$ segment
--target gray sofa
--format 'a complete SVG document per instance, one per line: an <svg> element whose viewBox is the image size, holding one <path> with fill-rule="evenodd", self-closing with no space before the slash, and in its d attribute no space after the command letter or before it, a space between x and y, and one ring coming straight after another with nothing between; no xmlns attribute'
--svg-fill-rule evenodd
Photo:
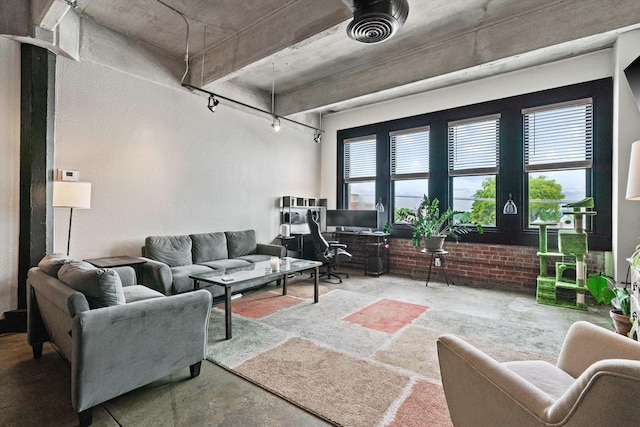
<svg viewBox="0 0 640 427"><path fill-rule="evenodd" d="M273 256L281 258L286 255L285 247L278 245L256 243L254 230L232 231L170 236L151 236L146 238L142 253L147 261L143 266L143 284L166 295L185 293L194 289L193 280L188 277L193 274L209 272L213 270L223 270L247 268L256 262L268 260ZM256 279L233 287L235 292L266 284L271 279ZM202 288L207 290L215 297L224 295L224 287L212 285Z"/></svg>
<svg viewBox="0 0 640 427"><path fill-rule="evenodd" d="M29 271L27 281L28 341L36 358L42 356L43 342L53 342L63 357L71 363L71 401L82 426L91 424L93 407L120 395L162 378L180 369L190 367L191 378L197 376L206 351L207 331L212 301L211 295L204 290L168 297L144 286L137 285L134 271L130 266L113 269L98 269L83 261L74 261L63 255L49 255Z"/></svg>

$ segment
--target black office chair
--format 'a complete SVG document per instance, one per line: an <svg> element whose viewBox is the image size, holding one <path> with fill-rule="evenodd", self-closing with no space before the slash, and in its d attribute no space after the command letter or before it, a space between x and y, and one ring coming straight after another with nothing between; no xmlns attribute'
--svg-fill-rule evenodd
<svg viewBox="0 0 640 427"><path fill-rule="evenodd" d="M326 276L329 279L333 277L339 279L340 284L343 278L339 275L345 275L346 279L349 277L348 273L335 272L335 268L342 262L351 261L352 255L345 250L347 246L336 241L327 241L320 232L320 227L311 210L307 210L307 222L309 227L313 242L315 256L318 261L322 261L327 267L327 271L320 273L320 277Z"/></svg>

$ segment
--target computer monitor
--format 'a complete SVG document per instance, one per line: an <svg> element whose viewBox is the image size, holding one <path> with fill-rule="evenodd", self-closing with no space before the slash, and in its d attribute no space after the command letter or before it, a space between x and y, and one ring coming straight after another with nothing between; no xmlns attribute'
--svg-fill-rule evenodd
<svg viewBox="0 0 640 427"><path fill-rule="evenodd" d="M378 225L377 214L379 213L375 210L326 210L326 225L333 227L360 228L365 228L376 229Z"/></svg>

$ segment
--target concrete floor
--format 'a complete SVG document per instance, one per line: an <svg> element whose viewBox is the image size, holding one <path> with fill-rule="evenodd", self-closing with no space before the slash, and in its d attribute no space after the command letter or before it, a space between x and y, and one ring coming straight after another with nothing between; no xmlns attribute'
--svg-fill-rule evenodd
<svg viewBox="0 0 640 427"><path fill-rule="evenodd" d="M209 362L204 360L200 376L190 380L187 368L149 385L114 399L94 409L94 426L158 426L162 425L185 426L323 426L329 424L278 397ZM391 275L384 275L378 278L364 277L361 270L350 270L352 276L341 284L321 283L326 286L339 288L428 305L431 310L446 310L494 321L506 316L526 324L549 329L557 339L556 346L561 342L568 327L576 320L587 320L611 329L608 307L593 307L588 312L538 305L533 295L495 290L453 286L432 282L426 288L424 282ZM74 426L79 423L70 403L70 366L58 354L52 344L45 345L42 359L34 360L25 334L4 334L0 338L0 426ZM272 289L271 284L260 291ZM307 280L306 276L294 280Z"/></svg>

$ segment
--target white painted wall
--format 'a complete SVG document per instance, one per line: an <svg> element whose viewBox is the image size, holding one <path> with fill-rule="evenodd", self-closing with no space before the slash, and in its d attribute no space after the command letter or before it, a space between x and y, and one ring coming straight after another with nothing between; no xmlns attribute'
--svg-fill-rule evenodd
<svg viewBox="0 0 640 427"><path fill-rule="evenodd" d="M0 318L5 311L17 309L18 244L19 228L19 163L20 131L20 43L0 37Z"/></svg>
<svg viewBox="0 0 640 427"><path fill-rule="evenodd" d="M330 207L335 207L337 186L337 149L336 134L338 130L482 102L607 77L614 76L614 116L613 209L613 250L616 264L617 280L624 280L626 269L625 259L640 241L640 224L637 213L640 208L636 202L624 201L631 142L640 139L640 116L623 73L623 69L640 54L640 31L634 31L621 35L614 49L609 49L544 65L498 75L458 85L326 116L323 120L323 127L326 131L323 139L321 159L322 164L321 195L327 198ZM628 236L639 236L635 239Z"/></svg>
<svg viewBox="0 0 640 427"><path fill-rule="evenodd" d="M626 277L627 265L624 261L633 251L636 245L640 244L640 223L639 219L640 206L638 202L625 200L631 145L635 140L640 140L640 112L624 74L624 69L640 55L640 31L636 30L622 34L618 39L614 48L613 64L614 80L614 115L613 180L613 243L614 255L617 262L617 274L618 280L622 280Z"/></svg>
<svg viewBox="0 0 640 427"><path fill-rule="evenodd" d="M232 230L255 229L259 242L270 242L279 233L277 199L286 194L319 196L319 146L313 142L313 133L284 124L280 133L272 132L269 117L260 117L237 110L221 102L214 115L206 108L207 100L184 89L167 87L87 61L76 62L58 58L56 78L56 168L78 169L82 180L92 182L92 209L74 211L71 247L71 255L82 258L124 254L139 255L145 236ZM55 209L55 228L54 251L65 251L68 219L68 209Z"/></svg>

